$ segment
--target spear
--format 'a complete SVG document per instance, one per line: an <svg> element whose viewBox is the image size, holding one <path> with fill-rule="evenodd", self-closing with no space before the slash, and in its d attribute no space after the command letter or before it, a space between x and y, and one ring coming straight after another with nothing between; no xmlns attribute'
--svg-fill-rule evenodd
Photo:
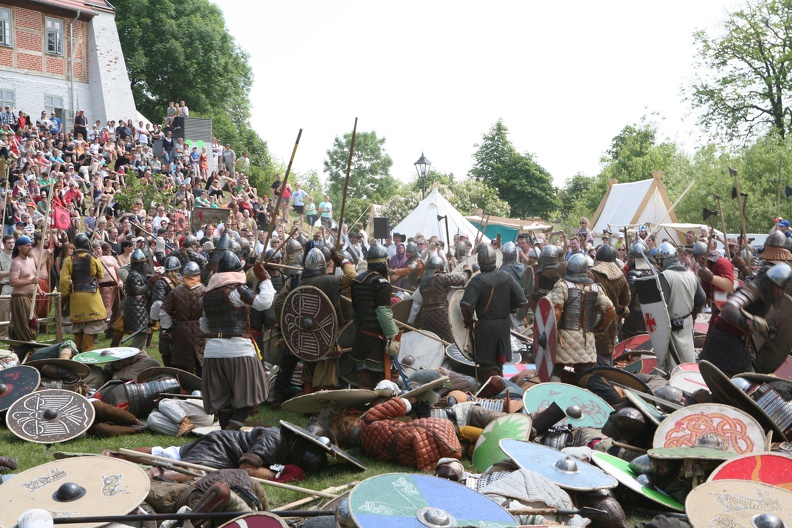
<svg viewBox="0 0 792 528"><path fill-rule="evenodd" d="M292 154L285 173L283 181L280 188L285 190L291 170L294 158L299 144L303 129L299 129L297 137L294 145ZM283 192L281 191L278 196L273 214L272 220L270 223L267 239L268 244L271 239L271 236L275 228L275 219L282 200ZM268 261L265 256L267 251L262 251L258 261L264 263Z"/></svg>
<svg viewBox="0 0 792 528"><path fill-rule="evenodd" d="M351 166L356 136L357 116L355 120L350 144L350 148L346 173L344 190L341 208L340 210L338 236L336 242L336 250L340 249L341 245L342 231L344 219L345 208L347 197Z"/></svg>

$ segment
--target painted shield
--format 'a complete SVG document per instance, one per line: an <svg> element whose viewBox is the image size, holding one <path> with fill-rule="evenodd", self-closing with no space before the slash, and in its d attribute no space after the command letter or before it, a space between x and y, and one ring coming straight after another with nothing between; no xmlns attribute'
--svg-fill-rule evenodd
<svg viewBox="0 0 792 528"><path fill-rule="evenodd" d="M589 379L593 376L597 375L611 382L615 385L624 388L630 388L643 393L651 393L651 389L642 380L625 370L613 367L600 366L589 369L582 374L579 380L579 385L585 387Z"/></svg>
<svg viewBox="0 0 792 528"><path fill-rule="evenodd" d="M614 360L628 351L652 351L653 349L649 334L640 334L621 341L614 346L614 352L613 356Z"/></svg>
<svg viewBox="0 0 792 528"><path fill-rule="evenodd" d="M475 364L476 363L460 353L456 344L447 346L446 349L445 354L449 362L452 369L463 374L474 375Z"/></svg>
<svg viewBox="0 0 792 528"><path fill-rule="evenodd" d="M780 378L785 379L792 382L792 356L787 358L781 366L776 370L774 374Z"/></svg>
<svg viewBox="0 0 792 528"><path fill-rule="evenodd" d="M699 313L696 317L694 321L694 332L702 334L708 334L709 325L711 318L711 313Z"/></svg>
<svg viewBox="0 0 792 528"><path fill-rule="evenodd" d="M472 458L474 466L482 473L494 464L509 457L501 449L499 443L501 439L513 439L521 441L529 440L531 432L532 420L529 416L520 414L511 414L498 418L487 424L476 442Z"/></svg>
<svg viewBox="0 0 792 528"><path fill-rule="evenodd" d="M150 481L145 471L135 464L114 458L99 456L86 456L59 460L34 467L17 475L12 479L4 483L0 501L0 525L9 527L15 526L20 515L27 510L35 508L45 509L55 518L92 516L125 515L135 509L149 495ZM107 525L103 520L91 523L62 524L58 526L72 528L90 528Z"/></svg>
<svg viewBox="0 0 792 528"><path fill-rule="evenodd" d="M220 528L287 528L288 526L283 519L274 514L266 512L254 512L242 515L233 520L221 525Z"/></svg>
<svg viewBox="0 0 792 528"><path fill-rule="evenodd" d="M542 382L549 381L554 369L558 336L555 314L552 304L549 297L542 297L537 304L537 308L535 312L533 340L536 366L539 377Z"/></svg>
<svg viewBox="0 0 792 528"><path fill-rule="evenodd" d="M784 441L788 440L784 432L766 412L712 363L702 360L699 364L701 373L715 401L731 405L747 413L758 421L764 431L772 429L774 441Z"/></svg>
<svg viewBox="0 0 792 528"><path fill-rule="evenodd" d="M144 370L138 374L136 382L141 383L152 381L166 379L176 379L179 383L183 391L189 394L197 390L201 390L201 378L183 370L171 367L151 367Z"/></svg>
<svg viewBox="0 0 792 528"><path fill-rule="evenodd" d="M655 406L645 399L643 397L644 395L626 388L624 392L626 399L652 422L656 425L659 425L661 421L665 419L666 415Z"/></svg>
<svg viewBox="0 0 792 528"><path fill-rule="evenodd" d="M88 365L69 359L53 358L44 359L29 361L24 365L35 368L40 372L45 365L53 365L70 371L76 374L82 379L90 375L91 371Z"/></svg>
<svg viewBox="0 0 792 528"><path fill-rule="evenodd" d="M29 394L36 390L40 383L41 377L38 370L29 366L16 366L4 370L0 370L0 412L5 411L7 409L20 398Z"/></svg>
<svg viewBox="0 0 792 528"><path fill-rule="evenodd" d="M506 439L500 442L501 448L512 460L522 468L537 472L562 488L577 491L586 491L598 489L608 489L616 487L618 483L616 479L594 466L580 460L573 459L564 453L546 446L530 442Z"/></svg>
<svg viewBox="0 0 792 528"><path fill-rule="evenodd" d="M433 369L442 366L445 354L445 346L434 333L422 329L422 333L414 332L407 332L402 335L400 351L397 357L404 367L415 370L426 369Z"/></svg>
<svg viewBox="0 0 792 528"><path fill-rule="evenodd" d="M676 366L670 371L670 376L673 376L678 373L683 372L694 372L699 373L700 369L698 363L683 363Z"/></svg>
<svg viewBox="0 0 792 528"><path fill-rule="evenodd" d="M73 360L86 364L101 364L108 363L132 357L140 353L140 349L129 347L118 347L114 348L109 348L93 350L74 355Z"/></svg>
<svg viewBox="0 0 792 528"><path fill-rule="evenodd" d="M535 285L535 273L534 268L530 266L526 266L526 269L524 275L524 289L526 298L530 298L530 296L534 289Z"/></svg>
<svg viewBox="0 0 792 528"><path fill-rule="evenodd" d="M789 357L789 353L792 348L792 298L786 295L777 302L773 304L770 310L765 316L768 326L772 331L770 339L758 333L752 335L757 352L755 368L758 373L774 373Z"/></svg>
<svg viewBox="0 0 792 528"><path fill-rule="evenodd" d="M421 385L419 385L414 382L410 382L411 389L399 395L402 398L407 398L420 396L425 394L430 391L444 387L448 384L450 387L450 378L446 376L441 377Z"/></svg>
<svg viewBox="0 0 792 528"><path fill-rule="evenodd" d="M637 476L629 467L629 462L609 454L595 451L592 455L593 462L604 471L615 478L620 483L635 492L649 499L670 509L684 512L685 506L664 492L652 487L645 486L636 480Z"/></svg>
<svg viewBox="0 0 792 528"><path fill-rule="evenodd" d="M17 437L30 442L48 444L63 442L77 437L86 432L93 423L95 416L94 408L86 398L74 392L60 389L50 389L33 393L21 398L11 405L6 415L6 422L8 427Z"/></svg>
<svg viewBox="0 0 792 528"><path fill-rule="evenodd" d="M468 526L494 528L504 528L518 525L517 521L504 509L488 497L455 482L422 474L395 473L380 475L366 479L355 487L349 495L349 513L360 528L425 528L429 526Z"/></svg>
<svg viewBox="0 0 792 528"><path fill-rule="evenodd" d="M317 361L322 359L335 349L338 328L335 309L327 296L319 289L313 286L300 286L290 292L286 298L281 315L281 329L286 345L295 356L306 361Z"/></svg>
<svg viewBox="0 0 792 528"><path fill-rule="evenodd" d="M670 377L669 382L670 386L680 389L686 393L691 394L701 389L709 391L708 387L700 373L695 371L679 371Z"/></svg>
<svg viewBox="0 0 792 528"><path fill-rule="evenodd" d="M715 287L712 295L713 301L720 310L729 298L730 293L721 290ZM743 285L743 281L736 279L733 282L733 292Z"/></svg>
<svg viewBox="0 0 792 528"><path fill-rule="evenodd" d="M742 455L725 462L719 466L710 475L707 481L736 479L739 480L748 480L768 484L792 491L792 456L779 453L766 453Z"/></svg>
<svg viewBox="0 0 792 528"><path fill-rule="evenodd" d="M719 480L701 484L692 490L686 497L685 506L689 521L693 528L705 528L717 526L742 527L781 526L783 525L763 522L764 516L778 516L785 527L792 526L792 491L762 483L743 480Z"/></svg>
<svg viewBox="0 0 792 528"><path fill-rule="evenodd" d="M634 374L661 374L657 366L657 358L644 358L632 362L621 368L625 371Z"/></svg>
<svg viewBox="0 0 792 528"><path fill-rule="evenodd" d="M475 361L475 357L473 349L473 344L471 340L471 332L465 327L464 320L460 306L461 300L464 294L464 289L455 291L449 296L448 313L449 323L454 341L460 353L470 361Z"/></svg>
<svg viewBox="0 0 792 528"><path fill-rule="evenodd" d="M394 320L404 323L407 323L413 304L413 300L411 297L410 299L402 300L396 303L391 306ZM412 326L419 328L421 319L420 314L419 315Z"/></svg>
<svg viewBox="0 0 792 528"><path fill-rule="evenodd" d="M664 368L670 339L671 324L666 305L658 280L656 276L649 276L635 279L634 283L644 317L644 321L660 368Z"/></svg>
<svg viewBox="0 0 792 528"><path fill-rule="evenodd" d="M758 422L747 413L731 406L719 404L694 404L678 410L669 415L658 427L653 438L653 447L658 448L666 447L670 448L694 446L703 435L714 435L723 442L723 450L738 454L757 453L765 451L767 440L763 430Z"/></svg>
<svg viewBox="0 0 792 528"><path fill-rule="evenodd" d="M360 470L364 471L368 468L358 460L330 442L326 437L320 437L310 432L303 428L284 420L280 420L280 425L295 434L314 443L315 444L322 447L327 451L328 455L334 456L336 459L350 463Z"/></svg>
<svg viewBox="0 0 792 528"><path fill-rule="evenodd" d="M284 411L307 414L316 414L320 412L324 409L329 408L337 412L343 410L350 408L360 408L371 402L377 398L377 394L374 390L354 389L340 390L325 390L297 396L286 401L281 405Z"/></svg>
<svg viewBox="0 0 792 528"><path fill-rule="evenodd" d="M555 402L567 415L562 423L569 424L575 427L590 427L601 429L614 409L604 400L595 394L585 389L572 385L561 383L548 382L538 384L527 389L523 397L524 406L527 412L533 416L545 409ZM579 414L575 408L581 409Z"/></svg>

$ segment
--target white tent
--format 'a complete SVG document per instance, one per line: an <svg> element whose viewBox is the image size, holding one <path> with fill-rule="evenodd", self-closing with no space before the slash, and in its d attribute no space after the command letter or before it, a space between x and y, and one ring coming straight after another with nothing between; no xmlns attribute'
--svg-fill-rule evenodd
<svg viewBox="0 0 792 528"><path fill-rule="evenodd" d="M394 227L393 232L404 234L408 237L412 237L417 233L423 234L426 238L435 235L442 241L446 242L446 220L438 220L437 216L447 216L448 228L448 233L451 238L456 234L465 234L473 242L480 231L467 220L435 189L429 195L424 198L410 214ZM482 242L490 242L489 238L483 236Z"/></svg>
<svg viewBox="0 0 792 528"><path fill-rule="evenodd" d="M629 183L618 184L612 179L609 188L591 220L590 227L595 236L602 234L605 229L613 233L626 226L632 229L642 224L648 224L652 226L665 222L676 223L677 219L666 191L662 183L662 171L654 171L652 179Z"/></svg>

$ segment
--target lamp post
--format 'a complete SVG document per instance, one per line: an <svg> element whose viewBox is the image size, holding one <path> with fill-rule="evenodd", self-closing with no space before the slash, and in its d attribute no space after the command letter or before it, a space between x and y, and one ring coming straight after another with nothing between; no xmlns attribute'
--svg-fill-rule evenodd
<svg viewBox="0 0 792 528"><path fill-rule="evenodd" d="M425 198L425 193L426 177L429 170L431 166L431 162L425 158L423 151L421 156L414 164L419 177L422 183L422 199Z"/></svg>

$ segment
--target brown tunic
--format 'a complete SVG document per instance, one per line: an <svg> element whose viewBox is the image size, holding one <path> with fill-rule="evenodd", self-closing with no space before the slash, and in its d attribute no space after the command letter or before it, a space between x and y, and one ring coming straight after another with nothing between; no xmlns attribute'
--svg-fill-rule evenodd
<svg viewBox="0 0 792 528"><path fill-rule="evenodd" d="M592 267L590 275L595 283L600 284L604 292L613 304L616 312L616 318L603 334L596 334L595 339L597 355L604 356L612 356L620 320L629 312L631 296L629 285L623 272L615 263L601 262Z"/></svg>
<svg viewBox="0 0 792 528"><path fill-rule="evenodd" d="M172 366L191 372L195 372L195 364L203 365L204 351L206 340L202 337L199 322L203 309L203 297L206 287L201 283L191 288L184 283L168 293L160 309L172 317L173 323L173 350L171 360Z"/></svg>

